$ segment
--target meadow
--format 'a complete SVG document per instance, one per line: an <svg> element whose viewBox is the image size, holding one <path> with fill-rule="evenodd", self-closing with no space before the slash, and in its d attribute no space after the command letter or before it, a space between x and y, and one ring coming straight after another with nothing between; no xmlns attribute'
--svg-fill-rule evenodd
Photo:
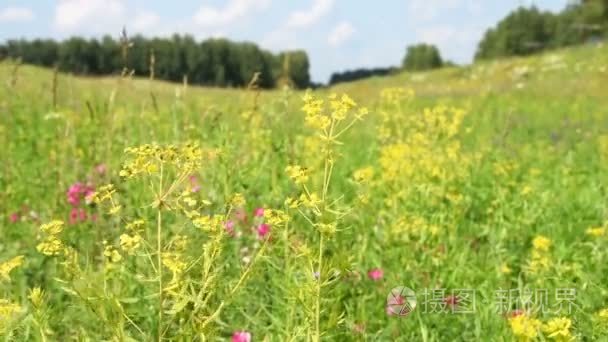
<svg viewBox="0 0 608 342"><path fill-rule="evenodd" d="M218 341L533 341L608 340L608 220L606 187L608 159L608 46L592 45L529 57L499 60L429 72L380 77L312 91L240 89L203 88L125 76L97 78L77 77L10 61L0 62L0 297L0 334L6 341ZM402 286L416 293L416 305L403 293Z"/></svg>

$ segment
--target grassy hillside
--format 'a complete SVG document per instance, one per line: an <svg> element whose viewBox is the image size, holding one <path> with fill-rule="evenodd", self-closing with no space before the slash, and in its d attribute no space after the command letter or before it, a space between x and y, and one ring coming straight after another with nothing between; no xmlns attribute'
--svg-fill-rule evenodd
<svg viewBox="0 0 608 342"><path fill-rule="evenodd" d="M249 333L254 341L344 340L421 341L600 340L608 338L608 245L606 199L608 140L608 46L589 46L526 58L510 59L424 73L406 73L345 84L307 94L288 90L267 91L201 88L140 79L74 77L34 67L0 63L0 234L0 334L11 340L157 340L238 340ZM403 286L416 293L417 305L410 314L404 308Z"/></svg>

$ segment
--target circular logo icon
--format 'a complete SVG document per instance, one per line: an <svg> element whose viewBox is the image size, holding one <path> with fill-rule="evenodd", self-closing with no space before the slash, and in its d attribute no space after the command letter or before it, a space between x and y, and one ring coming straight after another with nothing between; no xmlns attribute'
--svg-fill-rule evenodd
<svg viewBox="0 0 608 342"><path fill-rule="evenodd" d="M417 303L416 298L415 292L409 288L403 286L399 286L392 289L387 297L387 302L386 311L388 315L406 316L410 314L415 308Z"/></svg>

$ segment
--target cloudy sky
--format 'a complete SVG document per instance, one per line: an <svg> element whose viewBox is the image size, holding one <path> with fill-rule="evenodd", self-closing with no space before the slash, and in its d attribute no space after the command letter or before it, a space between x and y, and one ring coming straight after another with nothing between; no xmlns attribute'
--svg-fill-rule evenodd
<svg viewBox="0 0 608 342"><path fill-rule="evenodd" d="M150 0L0 0L0 40L15 38L64 38L74 35L96 37L106 33L117 36L124 24L130 33L139 32L149 36L165 36L175 32L191 34L200 39L211 37L224 37L234 40L254 41L264 48L274 51L296 48L307 49L311 62L311 73L314 81L327 81L331 72L360 67L399 65L408 44L426 42L437 44L444 57L459 63L467 63L471 61L477 43L485 31L516 6L534 4L543 9L558 11L566 5L567 0L299 0L184 0L180 1Z"/></svg>

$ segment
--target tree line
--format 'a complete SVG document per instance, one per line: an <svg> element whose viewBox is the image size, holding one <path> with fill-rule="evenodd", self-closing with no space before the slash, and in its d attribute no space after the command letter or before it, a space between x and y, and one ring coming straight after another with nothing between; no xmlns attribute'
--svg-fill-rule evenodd
<svg viewBox="0 0 608 342"><path fill-rule="evenodd" d="M477 60L499 58L499 57L527 55L550 49L580 44L596 39L604 39L608 31L608 0L576 0L570 2L565 9L557 13L542 11L533 6L528 8L521 7L510 13L494 27L486 31L484 36L478 46L475 58Z"/></svg>
<svg viewBox="0 0 608 342"><path fill-rule="evenodd" d="M520 7L511 12L494 27L487 30L478 45L475 56L475 60L491 59L510 56L527 55L550 49L580 44L590 41L604 39L608 34L608 0L571 0L563 10L557 13L542 11L535 7ZM329 85L336 83L357 80L374 76L383 76L400 70L419 71L455 65L454 63L443 60L438 48L432 44L420 43L407 47L401 68L393 67L349 70L332 74Z"/></svg>
<svg viewBox="0 0 608 342"><path fill-rule="evenodd" d="M225 87L233 87L246 86L256 72L259 72L258 86L265 88L270 88L284 84L289 84L297 88L304 88L310 85L309 60L305 51L299 50L283 52L275 54L260 48L255 44L246 42L234 42L224 39L210 39L198 42L191 36L174 35L169 38L147 38L138 35L127 39L114 39L108 35L98 40L75 37L60 42L51 39L17 40L9 40L0 47L0 57L20 58L22 62L49 67L56 67L61 71L87 75L105 75L119 73L126 68L137 76L152 76L159 79L171 81L181 81L186 75L189 82L194 84Z"/></svg>

